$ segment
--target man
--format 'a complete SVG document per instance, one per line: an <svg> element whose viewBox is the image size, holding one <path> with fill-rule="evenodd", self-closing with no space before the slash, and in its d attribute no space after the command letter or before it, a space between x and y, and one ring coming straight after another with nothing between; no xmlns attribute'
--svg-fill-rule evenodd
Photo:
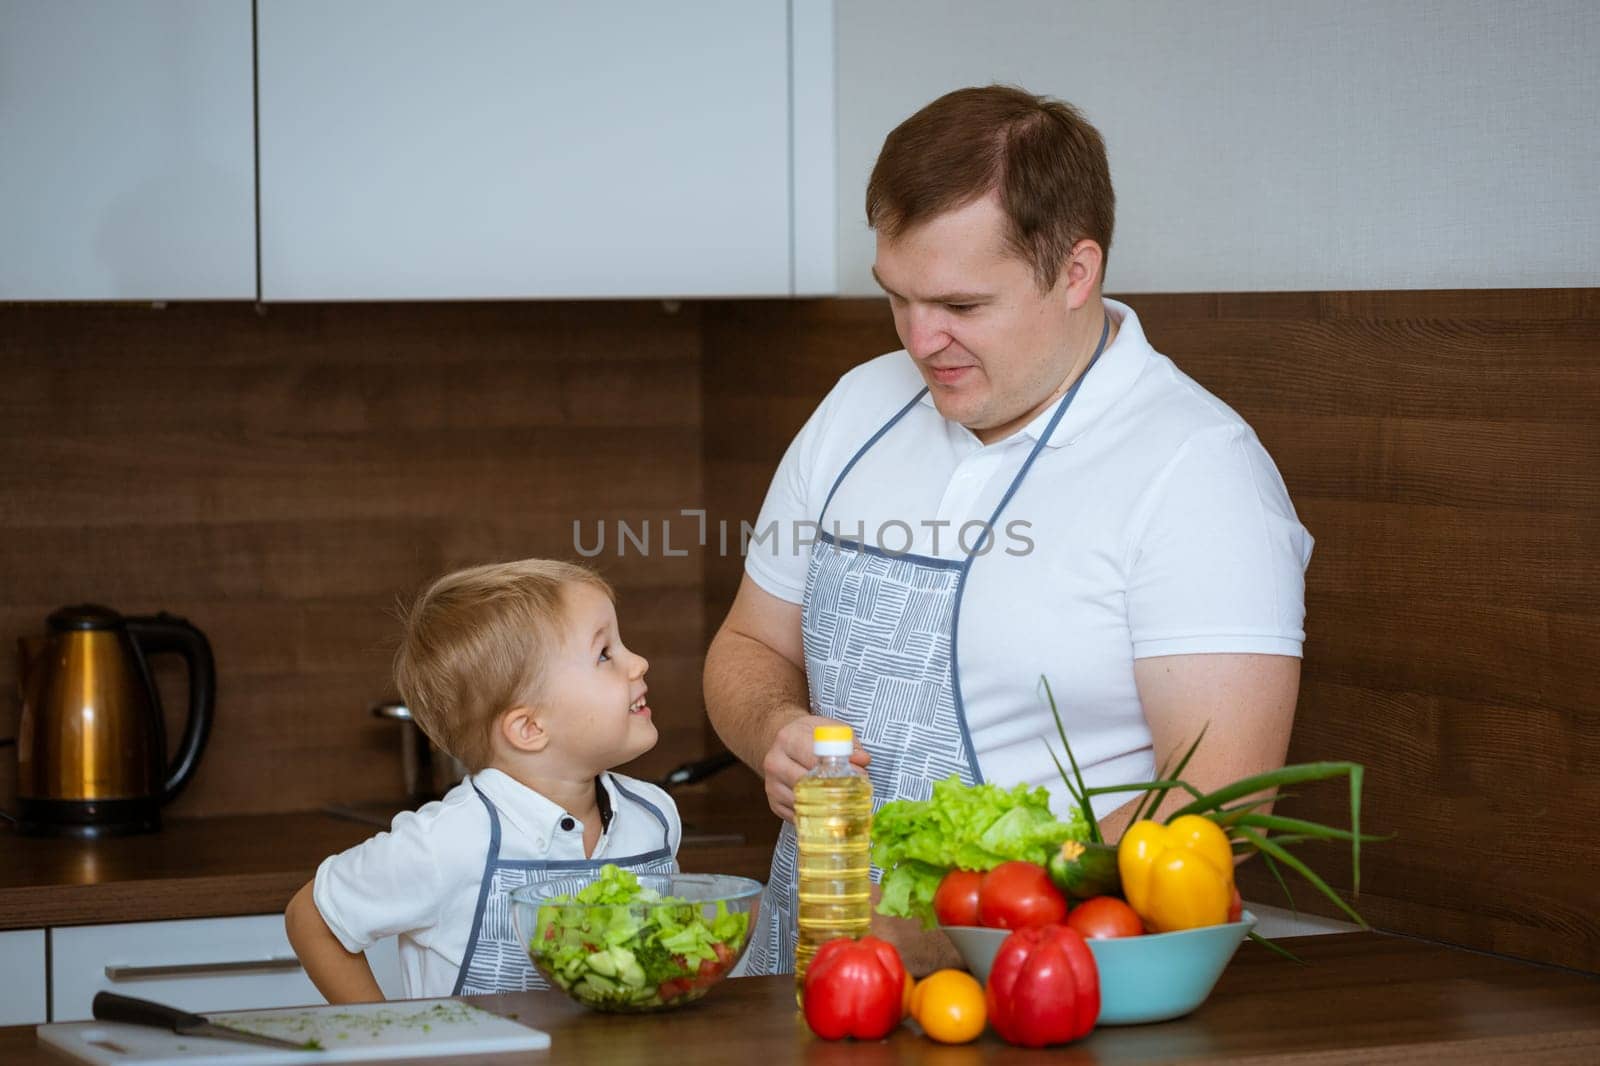
<svg viewBox="0 0 1600 1066"><path fill-rule="evenodd" d="M710 720L733 752L763 775L772 810L792 824L793 785L811 765L812 727L838 720L854 726L878 801L925 797L938 778L1049 785L1058 811L1068 806L1047 743L1055 728L1040 680L1048 678L1089 786L1141 781L1210 726L1185 776L1203 790L1283 763L1292 723L1303 634L1303 575L1313 542L1298 520L1277 471L1247 424L1148 345L1133 309L1100 295L1115 207L1102 138L1071 106L1006 87L962 89L936 100L889 134L867 187L867 218L878 235L874 275L888 296L903 350L864 363L843 376L792 443L770 487L757 528L777 528L776 544L751 547L738 597L707 655L705 689ZM793 969L793 824L782 831L751 961L755 973ZM898 943L913 973L956 962L947 939L877 915L873 931ZM1133 801L1102 795L1095 809L1110 841L1124 830Z"/></svg>

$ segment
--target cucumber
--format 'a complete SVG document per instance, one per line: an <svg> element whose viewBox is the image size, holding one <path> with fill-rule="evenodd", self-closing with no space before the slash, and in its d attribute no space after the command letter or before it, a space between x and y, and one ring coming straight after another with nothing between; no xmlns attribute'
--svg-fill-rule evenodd
<svg viewBox="0 0 1600 1066"><path fill-rule="evenodd" d="M1080 900L1102 895L1118 895L1122 891L1117 862L1117 847L1108 844L1068 840L1049 859L1048 870L1053 882L1069 899Z"/></svg>
<svg viewBox="0 0 1600 1066"><path fill-rule="evenodd" d="M633 988L638 988L644 986L646 981L645 973L632 952L620 946L610 948L613 960L617 965L617 976L624 985Z"/></svg>
<svg viewBox="0 0 1600 1066"><path fill-rule="evenodd" d="M600 994L611 994L617 992L619 988L619 983L598 973L592 972L584 976L581 983L589 988L592 992Z"/></svg>

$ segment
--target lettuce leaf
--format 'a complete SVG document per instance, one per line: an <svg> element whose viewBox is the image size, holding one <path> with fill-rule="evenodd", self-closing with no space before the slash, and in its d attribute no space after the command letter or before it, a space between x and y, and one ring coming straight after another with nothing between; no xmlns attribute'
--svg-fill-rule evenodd
<svg viewBox="0 0 1600 1066"><path fill-rule="evenodd" d="M1063 840L1089 840L1089 827L1080 812L1065 821L1058 820L1049 807L1049 793L1044 787L1021 784L1008 789L994 784L966 786L955 775L934 784L929 801L897 800L885 804L873 818L873 862L884 871L879 912L891 916L919 918L927 928L937 924L931 903L940 881L951 868L986 871L1008 860L1023 860L1044 865Z"/></svg>

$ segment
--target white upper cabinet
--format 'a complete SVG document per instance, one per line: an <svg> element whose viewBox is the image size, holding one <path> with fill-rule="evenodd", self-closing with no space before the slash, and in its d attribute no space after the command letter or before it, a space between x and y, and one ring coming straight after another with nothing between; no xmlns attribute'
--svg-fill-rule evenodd
<svg viewBox="0 0 1600 1066"><path fill-rule="evenodd" d="M83 0L0 0L0 300L187 299L253 299L256 289L251 0L141 0L137 3L100 3Z"/></svg>
<svg viewBox="0 0 1600 1066"><path fill-rule="evenodd" d="M796 290L791 151L790 4L783 0L670 3L648 0L585 3L406 0L259 0L257 11L261 295L280 301L632 296L788 295ZM827 25L826 44L802 60L831 99L831 4L797 0L797 18ZM815 135L832 181L832 133ZM832 277L800 287L827 288Z"/></svg>

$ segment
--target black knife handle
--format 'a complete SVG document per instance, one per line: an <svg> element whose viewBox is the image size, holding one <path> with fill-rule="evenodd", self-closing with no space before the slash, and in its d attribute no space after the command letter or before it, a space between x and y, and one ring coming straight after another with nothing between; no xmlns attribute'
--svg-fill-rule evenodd
<svg viewBox="0 0 1600 1066"><path fill-rule="evenodd" d="M721 771L737 762L737 757L730 752L723 752L707 758L682 764L668 774L657 784L669 791L673 788L694 783Z"/></svg>
<svg viewBox="0 0 1600 1066"><path fill-rule="evenodd" d="M184 1028L206 1024L207 1019L160 1003L101 990L94 997L92 1004L92 1015L96 1020L125 1023L158 1028L179 1032Z"/></svg>

